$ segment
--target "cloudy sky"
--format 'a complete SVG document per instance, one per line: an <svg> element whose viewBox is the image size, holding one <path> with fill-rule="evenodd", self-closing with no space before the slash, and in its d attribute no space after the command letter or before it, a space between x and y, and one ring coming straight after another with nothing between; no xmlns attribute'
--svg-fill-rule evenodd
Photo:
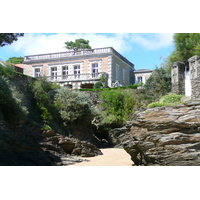
<svg viewBox="0 0 200 200"><path fill-rule="evenodd" d="M166 58L173 50L173 33L25 33L23 37L19 38L17 41L10 45L0 48L0 59L4 61L11 57L15 57L45 53L49 53L66 51L64 43L68 41L75 41L75 39L83 38L89 40L91 48L109 47L113 47L120 53L133 63L135 64L135 69L143 69L141 68L153 69L157 66L159 67L165 57Z"/></svg>

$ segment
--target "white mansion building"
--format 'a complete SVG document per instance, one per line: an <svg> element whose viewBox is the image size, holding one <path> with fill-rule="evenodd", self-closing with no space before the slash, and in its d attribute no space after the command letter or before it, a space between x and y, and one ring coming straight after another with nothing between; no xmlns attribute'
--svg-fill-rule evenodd
<svg viewBox="0 0 200 200"><path fill-rule="evenodd" d="M46 76L49 81L56 82L63 86L67 86L73 88L92 88L95 83L99 81L103 73L106 78L108 87L123 86L134 84L134 64L129 61L115 50L114 48L110 47L106 47L104 48L99 48L84 50L70 51L55 53L42 54L25 56L23 64L24 64L24 74L34 77L38 78L44 76Z"/></svg>

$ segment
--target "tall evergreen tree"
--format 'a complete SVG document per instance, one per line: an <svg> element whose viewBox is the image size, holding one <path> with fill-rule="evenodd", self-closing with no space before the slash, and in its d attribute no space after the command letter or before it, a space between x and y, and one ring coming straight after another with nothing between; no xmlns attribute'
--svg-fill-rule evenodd
<svg viewBox="0 0 200 200"><path fill-rule="evenodd" d="M169 57L169 59L171 62L182 61L186 63L189 58L195 55L200 55L200 33L177 33L175 34L174 35L174 41L175 49Z"/></svg>

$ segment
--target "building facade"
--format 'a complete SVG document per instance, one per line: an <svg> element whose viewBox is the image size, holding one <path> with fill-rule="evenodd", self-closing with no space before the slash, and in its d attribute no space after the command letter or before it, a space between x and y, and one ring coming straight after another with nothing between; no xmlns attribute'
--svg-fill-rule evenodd
<svg viewBox="0 0 200 200"><path fill-rule="evenodd" d="M62 86L66 86L70 87L74 89L85 88L92 88L95 83L99 81L103 74L106 78L106 82L108 87L123 86L130 85L134 83L133 71L134 71L134 64L129 61L115 50L114 48L110 47L106 47L104 48L100 48L84 50L73 51L54 53L33 55L24 57L24 74L34 77L39 78L46 75L48 81L55 82L59 83Z"/></svg>
<svg viewBox="0 0 200 200"><path fill-rule="evenodd" d="M145 84L147 79L150 77L153 71L154 70L145 69L141 69L139 70L135 70L134 73L135 79L135 83L140 83L141 82Z"/></svg>

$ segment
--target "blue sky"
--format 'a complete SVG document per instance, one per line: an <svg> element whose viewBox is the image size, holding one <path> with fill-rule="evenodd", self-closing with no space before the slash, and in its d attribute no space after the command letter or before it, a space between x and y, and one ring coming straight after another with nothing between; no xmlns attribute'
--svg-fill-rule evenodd
<svg viewBox="0 0 200 200"><path fill-rule="evenodd" d="M60 52L65 51L64 43L68 41L75 41L75 39L83 38L89 40L91 48L109 47L109 46L113 47L120 53L130 61L135 64L135 69L153 69L157 66L159 67L163 60L165 58L172 52L174 48L173 43L173 33L25 33L23 37L19 38L17 41L10 45L6 46L0 48L0 60L5 61L10 57L14 57L30 55L36 54L47 53Z"/></svg>

